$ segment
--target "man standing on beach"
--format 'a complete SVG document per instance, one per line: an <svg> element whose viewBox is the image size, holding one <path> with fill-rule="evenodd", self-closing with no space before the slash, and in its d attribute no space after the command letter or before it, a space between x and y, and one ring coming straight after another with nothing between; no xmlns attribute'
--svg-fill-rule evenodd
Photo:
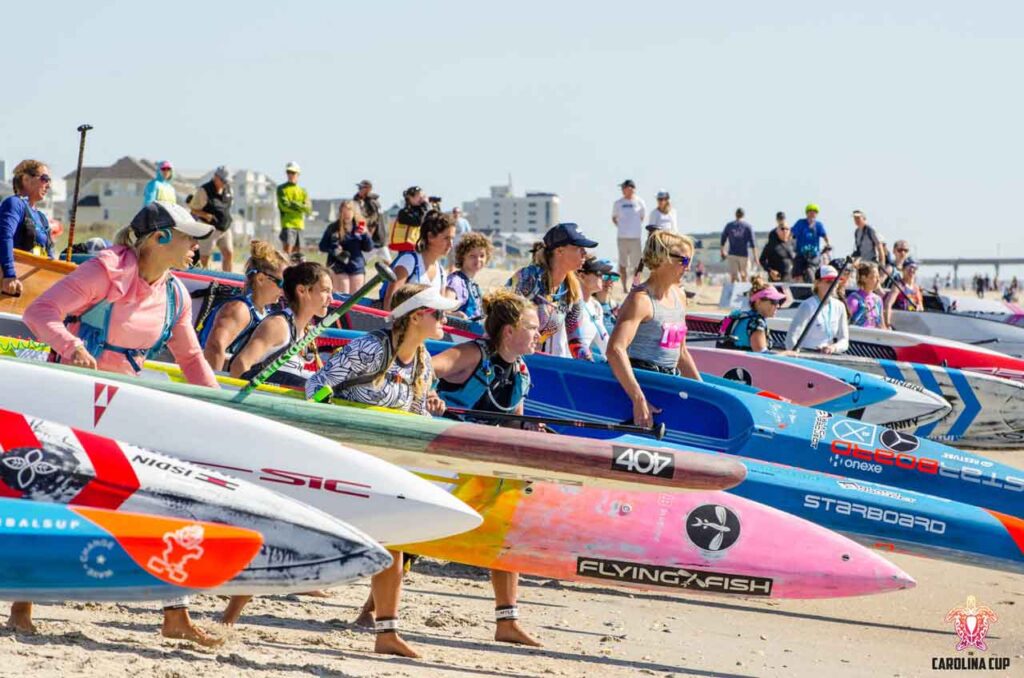
<svg viewBox="0 0 1024 678"><path fill-rule="evenodd" d="M727 224L722 231L720 244L722 258L726 260L731 282L747 282L749 278L749 271L755 256L756 246L751 225L743 220L745 213L742 208L737 208L735 212L735 220Z"/></svg>
<svg viewBox="0 0 1024 678"><path fill-rule="evenodd" d="M761 253L759 260L761 267L768 275L770 281L788 282L792 280L792 272L795 255L791 235L791 230L786 221L786 213L779 211L776 215L776 228L769 233L767 241Z"/></svg>
<svg viewBox="0 0 1024 678"><path fill-rule="evenodd" d="M189 206L194 217L206 223L212 224L215 229L212 236L200 241L200 259L202 268L209 268L209 261L215 244L222 256L222 269L230 273L233 269L233 237L231 228L232 220L231 210L232 198L229 181L229 172L225 166L218 166L214 172L210 181L199 187L193 195Z"/></svg>
<svg viewBox="0 0 1024 678"><path fill-rule="evenodd" d="M854 239L856 256L863 263L873 263L881 265L885 263L884 251L881 239L873 227L868 224L865 214L860 210L855 210L852 214L855 225Z"/></svg>
<svg viewBox="0 0 1024 678"><path fill-rule="evenodd" d="M384 227L381 223L381 217L382 211L378 195L373 192L373 185L371 181L365 179L357 184L358 191L353 197L366 221L367 231L373 243L374 249L379 249L386 246L387 238Z"/></svg>
<svg viewBox="0 0 1024 678"><path fill-rule="evenodd" d="M301 234L304 227L305 217L312 213L312 205L307 191L296 183L301 170L298 164L294 162L289 162L286 167L287 182L277 187L277 200L280 216L281 226L280 239L284 253L296 260L296 255L301 256Z"/></svg>
<svg viewBox="0 0 1024 678"><path fill-rule="evenodd" d="M628 291L628 281L632 280L633 274L641 259L641 243L647 211L643 200L635 196L636 185L633 180L627 179L620 186L623 197L613 203L612 220L618 231L618 261L622 287L624 292Z"/></svg>
<svg viewBox="0 0 1024 678"><path fill-rule="evenodd" d="M824 224L817 221L817 217L820 211L819 205L810 202L805 208L806 218L799 219L793 226L792 233L795 242L796 256L794 263L793 278L802 278L809 283L814 281L814 271L819 265L822 251L820 247L820 240L824 239L826 246L830 248L830 244Z"/></svg>

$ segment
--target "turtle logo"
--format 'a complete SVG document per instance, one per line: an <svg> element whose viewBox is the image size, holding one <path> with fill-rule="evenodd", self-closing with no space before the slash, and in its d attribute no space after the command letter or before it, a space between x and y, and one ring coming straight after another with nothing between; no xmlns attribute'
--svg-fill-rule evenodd
<svg viewBox="0 0 1024 678"><path fill-rule="evenodd" d="M747 370L741 367L737 367L729 370L722 376L726 379L743 383L748 386L752 385L753 378Z"/></svg>
<svg viewBox="0 0 1024 678"><path fill-rule="evenodd" d="M889 429L884 429L880 436L880 441L882 445L893 452L902 453L908 453L916 450L919 446L919 440L912 434L900 432Z"/></svg>
<svg viewBox="0 0 1024 678"><path fill-rule="evenodd" d="M990 628L991 624L998 621L997 615L987 606L979 606L974 595L968 595L965 605L956 607L950 610L944 619L946 623L952 622L956 633L959 639L955 649L960 652L971 647L984 651L988 649L985 638Z"/></svg>
<svg viewBox="0 0 1024 678"><path fill-rule="evenodd" d="M702 550L715 552L724 551L731 547L738 539L740 535L740 521L734 512L725 506L710 504L706 504L696 508L688 514L686 522L686 532L689 539L692 543Z"/></svg>

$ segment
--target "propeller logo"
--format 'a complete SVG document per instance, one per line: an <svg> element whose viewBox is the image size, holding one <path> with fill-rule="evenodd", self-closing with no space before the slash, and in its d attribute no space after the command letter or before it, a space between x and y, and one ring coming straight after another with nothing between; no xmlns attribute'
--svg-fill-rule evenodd
<svg viewBox="0 0 1024 678"><path fill-rule="evenodd" d="M690 541L700 549L715 552L725 551L735 544L740 535L740 521L732 510L722 505L706 504L695 509L688 514L686 522L686 532Z"/></svg>
<svg viewBox="0 0 1024 678"><path fill-rule="evenodd" d="M16 489L24 490L32 486L37 476L47 476L55 473L60 469L57 465L45 460L43 450L30 448L23 448L4 455L0 460L0 464L16 474L11 483L5 476L5 482Z"/></svg>

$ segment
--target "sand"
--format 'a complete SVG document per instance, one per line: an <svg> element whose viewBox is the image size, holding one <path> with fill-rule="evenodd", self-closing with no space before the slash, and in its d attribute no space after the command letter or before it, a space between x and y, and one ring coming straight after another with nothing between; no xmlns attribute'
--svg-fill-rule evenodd
<svg viewBox="0 0 1024 678"><path fill-rule="evenodd" d="M989 651L974 655L1011 658L1009 671L986 671L982 675L1024 675L1024 576L896 554L890 557L919 582L916 588L886 595L818 601L767 601L715 596L682 597L523 577L521 588L522 625L546 645L540 651L493 642L493 604L487 572L455 564L420 559L408 577L402 606L403 636L424 655L419 661L374 655L373 636L351 625L369 589L366 583L333 590L327 600L292 595L256 599L236 628L227 632L214 621L224 602L213 596L197 596L191 610L202 626L227 635L224 647L209 651L159 637L159 605L146 603L122 605L85 603L37 606L38 635L26 636L0 630L0 676L154 676L163 678L201 676L603 676L616 675L841 677L846 676L936 676L946 672L932 670L933 657L965 656L954 651L957 638L943 617L972 594L1000 617L989 632ZM696 288L695 306L717 307L719 287ZM1024 466L1023 452L982 453L1018 467ZM491 285L507 272L488 272Z"/></svg>

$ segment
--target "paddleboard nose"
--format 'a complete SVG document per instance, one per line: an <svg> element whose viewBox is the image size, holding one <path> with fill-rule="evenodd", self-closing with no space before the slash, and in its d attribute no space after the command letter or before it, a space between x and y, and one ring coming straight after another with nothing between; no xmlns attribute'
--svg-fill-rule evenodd
<svg viewBox="0 0 1024 678"><path fill-rule="evenodd" d="M941 419L951 412L952 408L948 401L936 394L899 383L890 382L896 391L895 395L883 403L866 409L862 418L864 421L888 426L897 430L910 429Z"/></svg>

